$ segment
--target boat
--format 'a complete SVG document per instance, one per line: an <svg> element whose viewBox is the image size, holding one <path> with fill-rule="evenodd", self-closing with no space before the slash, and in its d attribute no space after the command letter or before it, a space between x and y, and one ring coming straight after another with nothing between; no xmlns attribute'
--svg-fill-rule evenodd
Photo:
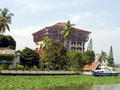
<svg viewBox="0 0 120 90"><path fill-rule="evenodd" d="M118 76L120 74L118 72L114 71L112 67L104 66L100 66L100 67L93 71L93 76Z"/></svg>

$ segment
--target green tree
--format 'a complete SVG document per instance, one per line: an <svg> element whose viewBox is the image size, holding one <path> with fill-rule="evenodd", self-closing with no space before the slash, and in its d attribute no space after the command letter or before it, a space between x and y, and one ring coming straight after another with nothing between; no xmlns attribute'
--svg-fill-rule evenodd
<svg viewBox="0 0 120 90"><path fill-rule="evenodd" d="M114 64L113 51L112 47L111 45L110 50L107 62L108 62L108 66L110 66L114 67L115 64Z"/></svg>
<svg viewBox="0 0 120 90"><path fill-rule="evenodd" d="M48 49L51 44L52 40L47 37L44 37L42 41L41 42L43 43L39 44L40 48L42 48L44 52L45 49Z"/></svg>
<svg viewBox="0 0 120 90"><path fill-rule="evenodd" d="M69 48L69 44L70 42L69 41L72 37L73 32L73 28L74 24L70 24L72 23L68 20L66 24L65 22L65 26L61 29L61 34L64 39L65 39L64 44L65 42L65 46L68 50Z"/></svg>
<svg viewBox="0 0 120 90"><path fill-rule="evenodd" d="M80 70L84 65L88 63L90 58L88 58L90 57L86 55L79 52L73 51L68 51L67 56L68 54L69 63L69 67L75 68L76 70Z"/></svg>
<svg viewBox="0 0 120 90"><path fill-rule="evenodd" d="M66 58L65 60L66 56L66 49L65 49L63 44L58 40L50 39L49 38L46 40L47 39L43 40L44 44L44 46L47 48L44 48L44 51L42 55L41 56L42 62L44 63L42 63L44 67L54 70L63 69L66 65L66 60L65 62ZM45 45L45 40L47 42Z"/></svg>
<svg viewBox="0 0 120 90"><path fill-rule="evenodd" d="M99 53L98 60L100 63L108 61L107 60L107 53L103 51L102 51L100 55Z"/></svg>
<svg viewBox="0 0 120 90"><path fill-rule="evenodd" d="M0 35L0 47L3 47L10 48L15 50L16 46L16 42L12 36L8 35Z"/></svg>
<svg viewBox="0 0 120 90"><path fill-rule="evenodd" d="M13 15L13 14L8 12L10 11L6 8L2 9L0 9L0 13L1 11L0 16L0 33L4 34L3 33L7 30L10 31L9 23L10 25L11 23L11 18Z"/></svg>
<svg viewBox="0 0 120 90"><path fill-rule="evenodd" d="M38 54L33 50L29 48L26 47L26 48L21 51L20 56L20 60L22 65L31 67L32 66L34 65L39 66L39 54Z"/></svg>
<svg viewBox="0 0 120 90"><path fill-rule="evenodd" d="M89 62L91 62L95 61L95 55L94 51L90 51L88 50L85 52L83 53L91 58L90 59Z"/></svg>

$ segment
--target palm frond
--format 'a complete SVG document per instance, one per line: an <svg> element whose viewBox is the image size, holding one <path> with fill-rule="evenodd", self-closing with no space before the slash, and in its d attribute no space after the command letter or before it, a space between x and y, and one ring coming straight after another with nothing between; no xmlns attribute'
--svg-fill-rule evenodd
<svg viewBox="0 0 120 90"><path fill-rule="evenodd" d="M6 30L10 31L9 24L11 24L11 18L13 15L13 14L8 12L10 11L6 8L2 9L0 11L1 12L0 15L0 33L4 33Z"/></svg>

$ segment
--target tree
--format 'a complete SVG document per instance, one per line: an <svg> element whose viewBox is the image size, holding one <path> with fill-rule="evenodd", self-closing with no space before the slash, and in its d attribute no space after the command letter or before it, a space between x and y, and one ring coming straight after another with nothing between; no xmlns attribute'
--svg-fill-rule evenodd
<svg viewBox="0 0 120 90"><path fill-rule="evenodd" d="M66 58L65 60L66 56L66 49L65 49L63 44L58 40L51 39L47 38L46 40L46 37L44 41L43 39L44 45L43 43L44 48L43 46L44 50L44 51L41 56L42 61L41 62L43 63L40 63L44 65L42 65L45 69L45 67L53 70L63 69L64 67L65 65L66 67L66 60L65 62Z"/></svg>
<svg viewBox="0 0 120 90"><path fill-rule="evenodd" d="M8 35L0 35L0 47L3 47L10 48L15 50L16 46L16 42L12 36Z"/></svg>
<svg viewBox="0 0 120 90"><path fill-rule="evenodd" d="M111 45L108 58L107 63L108 61L108 66L112 66L112 67L116 64L114 64L113 51L112 47Z"/></svg>
<svg viewBox="0 0 120 90"><path fill-rule="evenodd" d="M87 51L93 51L92 39L93 38L91 38L87 48Z"/></svg>
<svg viewBox="0 0 120 90"><path fill-rule="evenodd" d="M52 42L52 39L47 38L49 37L44 37L40 44L38 43L40 47L40 50L41 48L44 52L47 48L48 49Z"/></svg>
<svg viewBox="0 0 120 90"><path fill-rule="evenodd" d="M21 51L20 56L20 60L22 65L31 67L32 66L34 65L39 66L39 54L38 54L33 50L29 48L26 47L26 48Z"/></svg>
<svg viewBox="0 0 120 90"><path fill-rule="evenodd" d="M9 24L11 24L11 18L13 15L13 14L8 12L10 11L6 8L2 9L0 9L0 13L1 11L0 16L0 34L1 32L3 34L6 30L6 28L9 32L10 30Z"/></svg>
<svg viewBox="0 0 120 90"><path fill-rule="evenodd" d="M75 68L77 70L81 69L85 64L89 63L89 58L90 60L89 56L86 55L76 51L68 51L67 56L68 54L69 63L69 67Z"/></svg>
<svg viewBox="0 0 120 90"><path fill-rule="evenodd" d="M95 55L94 51L90 51L88 50L85 52L83 53L91 58L90 59L89 62L91 62L95 61Z"/></svg>
<svg viewBox="0 0 120 90"><path fill-rule="evenodd" d="M100 55L99 53L98 60L100 63L108 61L107 60L107 56L106 52L102 51Z"/></svg>
<svg viewBox="0 0 120 90"><path fill-rule="evenodd" d="M61 34L64 39L65 39L64 44L65 42L65 46L68 50L69 48L69 41L72 37L73 32L73 28L74 24L71 24L69 20L68 20L66 24L65 22L65 26L61 29Z"/></svg>

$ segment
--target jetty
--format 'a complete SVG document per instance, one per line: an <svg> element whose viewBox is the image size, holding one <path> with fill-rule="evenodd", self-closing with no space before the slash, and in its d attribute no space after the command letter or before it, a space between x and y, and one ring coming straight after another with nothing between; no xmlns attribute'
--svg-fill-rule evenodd
<svg viewBox="0 0 120 90"><path fill-rule="evenodd" d="M28 71L24 70L26 71L19 70L15 71L17 70L2 70L0 73L0 75L80 75L80 72L76 71Z"/></svg>

